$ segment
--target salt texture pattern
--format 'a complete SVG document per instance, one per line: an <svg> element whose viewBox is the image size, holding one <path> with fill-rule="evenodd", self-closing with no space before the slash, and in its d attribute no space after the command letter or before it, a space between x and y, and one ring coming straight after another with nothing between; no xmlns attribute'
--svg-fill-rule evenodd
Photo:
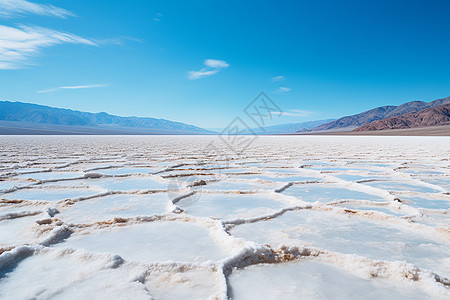
<svg viewBox="0 0 450 300"><path fill-rule="evenodd" d="M0 299L77 299L89 297L93 299L280 299L358 299L362 296L371 299L450 299L450 139L445 137L358 137L308 136L260 137L242 153L235 154L215 136L1 136L0 141ZM204 151L212 141L223 155L215 156Z"/></svg>

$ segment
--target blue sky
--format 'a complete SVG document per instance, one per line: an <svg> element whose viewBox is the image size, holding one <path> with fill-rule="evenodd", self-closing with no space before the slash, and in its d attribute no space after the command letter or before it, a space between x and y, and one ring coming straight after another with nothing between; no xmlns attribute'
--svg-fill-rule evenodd
<svg viewBox="0 0 450 300"><path fill-rule="evenodd" d="M179 121L209 128L225 126L237 116L260 91L264 91L287 113L272 124L298 122L339 117L383 105L394 105L413 100L429 101L450 96L450 44L449 1L346 1L160 1L50 0L46 1L0 0L0 100L20 101L92 112L102 111L123 116L147 116Z"/></svg>

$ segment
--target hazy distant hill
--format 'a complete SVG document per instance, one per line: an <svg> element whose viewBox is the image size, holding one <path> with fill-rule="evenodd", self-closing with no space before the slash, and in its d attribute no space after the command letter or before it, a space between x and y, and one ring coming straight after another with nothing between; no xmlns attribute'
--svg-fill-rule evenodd
<svg viewBox="0 0 450 300"><path fill-rule="evenodd" d="M432 126L437 126L450 125L450 104L445 104L439 106L427 108L422 110L418 112L410 113L403 114L399 116L390 117L382 120L375 121L360 127L353 131L370 131L392 129L399 129L412 128Z"/></svg>
<svg viewBox="0 0 450 300"><path fill-rule="evenodd" d="M411 112L417 112L427 108L434 107L444 104L450 103L450 97L439 99L428 103L421 101L414 101L405 103L399 106L384 106L375 108L355 115L347 116L325 124L312 128L312 131L333 130L341 129L347 127L352 129L355 127L359 127L363 125L368 124L374 121L380 120L391 117L400 115Z"/></svg>
<svg viewBox="0 0 450 300"><path fill-rule="evenodd" d="M75 133L84 134L211 134L212 132L192 125L160 119L143 117L121 117L108 114L103 112L99 113L91 113L65 109L56 108L40 105L17 102L0 101L0 134L26 134L28 130L30 134L62 134L67 133L71 134Z"/></svg>
<svg viewBox="0 0 450 300"><path fill-rule="evenodd" d="M312 128L328 122L332 121L332 119L328 119L326 120L321 120L305 122L297 123L292 123L277 125L269 126L262 128L252 129L255 133L260 134L288 134L306 131Z"/></svg>

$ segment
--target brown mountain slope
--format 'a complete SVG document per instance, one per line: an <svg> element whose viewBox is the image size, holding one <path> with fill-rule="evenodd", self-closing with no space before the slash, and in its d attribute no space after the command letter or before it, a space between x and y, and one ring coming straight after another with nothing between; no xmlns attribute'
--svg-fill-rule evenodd
<svg viewBox="0 0 450 300"><path fill-rule="evenodd" d="M415 128L420 127L435 126L450 125L450 104L445 104L436 107L432 107L424 109L418 112L413 112L380 120L374 121L368 124L361 126L353 131L370 131L392 129L396 129Z"/></svg>
<svg viewBox="0 0 450 300"><path fill-rule="evenodd" d="M411 112L412 113L417 112L430 107L435 107L441 105L450 103L450 97L436 100L427 103L422 101L414 101L408 102L398 106L385 106L379 107L357 114L343 117L334 121L315 127L310 131L335 130L341 128L361 126L370 123L374 121L396 116Z"/></svg>

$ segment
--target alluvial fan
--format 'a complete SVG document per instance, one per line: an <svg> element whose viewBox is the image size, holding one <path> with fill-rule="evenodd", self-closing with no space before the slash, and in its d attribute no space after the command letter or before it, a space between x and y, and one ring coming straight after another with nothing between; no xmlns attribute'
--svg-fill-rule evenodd
<svg viewBox="0 0 450 300"><path fill-rule="evenodd" d="M0 299L77 299L89 297L96 299L180 299L299 299L381 299L450 299L450 139L443 137L341 137L327 136L261 137L243 151L235 153L217 138L209 136L74 136L4 137L0 138ZM207 150L211 143L215 145L216 153Z"/></svg>

